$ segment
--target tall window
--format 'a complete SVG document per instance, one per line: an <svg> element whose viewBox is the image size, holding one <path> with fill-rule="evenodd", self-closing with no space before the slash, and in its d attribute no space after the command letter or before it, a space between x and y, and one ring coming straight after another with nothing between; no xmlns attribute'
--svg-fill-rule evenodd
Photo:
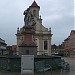
<svg viewBox="0 0 75 75"><path fill-rule="evenodd" d="M48 46L48 41L46 40L44 40L44 50L47 50Z"/></svg>
<svg viewBox="0 0 75 75"><path fill-rule="evenodd" d="M36 10L33 10L33 15L36 16Z"/></svg>

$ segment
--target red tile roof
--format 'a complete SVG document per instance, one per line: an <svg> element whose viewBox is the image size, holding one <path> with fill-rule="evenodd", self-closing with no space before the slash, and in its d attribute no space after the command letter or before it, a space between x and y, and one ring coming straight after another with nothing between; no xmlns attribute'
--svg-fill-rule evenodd
<svg viewBox="0 0 75 75"><path fill-rule="evenodd" d="M32 7L39 7L35 1L34 1L31 6Z"/></svg>

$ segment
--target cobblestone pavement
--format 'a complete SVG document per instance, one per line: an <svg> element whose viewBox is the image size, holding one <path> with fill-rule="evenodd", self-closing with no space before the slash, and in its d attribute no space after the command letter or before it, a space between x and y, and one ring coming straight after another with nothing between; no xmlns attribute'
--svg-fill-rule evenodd
<svg viewBox="0 0 75 75"><path fill-rule="evenodd" d="M62 70L52 71L52 74L51 73L50 71L45 73L42 73L38 74L40 73L35 73L35 75L71 75L75 75L75 57L65 57L65 59L64 57L65 61L69 62L70 66L70 70L66 70L60 71ZM19 73L0 73L0 75L22 75Z"/></svg>

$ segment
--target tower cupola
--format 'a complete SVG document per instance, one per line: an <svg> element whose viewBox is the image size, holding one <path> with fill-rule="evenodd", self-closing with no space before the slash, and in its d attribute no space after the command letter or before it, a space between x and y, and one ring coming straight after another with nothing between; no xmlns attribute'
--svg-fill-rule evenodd
<svg viewBox="0 0 75 75"><path fill-rule="evenodd" d="M38 6L38 5L35 1L35 0L34 1L31 5L30 7L36 7L40 8L40 6Z"/></svg>
<svg viewBox="0 0 75 75"><path fill-rule="evenodd" d="M29 6L30 11L32 12L33 16L38 18L39 20L39 15L40 5L39 7L35 0L34 1L31 5L32 6Z"/></svg>

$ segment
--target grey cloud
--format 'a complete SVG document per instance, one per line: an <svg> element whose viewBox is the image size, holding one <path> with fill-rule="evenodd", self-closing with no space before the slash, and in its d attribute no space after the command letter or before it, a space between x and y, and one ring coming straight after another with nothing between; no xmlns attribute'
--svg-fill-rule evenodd
<svg viewBox="0 0 75 75"><path fill-rule="evenodd" d="M74 16L73 18L74 14L74 7L73 7L74 5L73 0L45 0L47 1L41 0L36 0L37 4L39 5L41 9L40 10L40 15L42 15L43 21L43 25L47 27L51 27L52 29L53 36L52 39L52 43L59 44L59 42L61 43L69 34L71 30L72 28L73 30L74 24L74 18L73 20ZM1 37L6 40L7 44L14 44L16 41L16 35L15 37L17 27L22 27L24 23L23 20L23 11L27 9L32 3L34 1L30 0L11 0L13 1L9 0L2 0L0 3L0 27L1 25L0 30L0 37Z"/></svg>

